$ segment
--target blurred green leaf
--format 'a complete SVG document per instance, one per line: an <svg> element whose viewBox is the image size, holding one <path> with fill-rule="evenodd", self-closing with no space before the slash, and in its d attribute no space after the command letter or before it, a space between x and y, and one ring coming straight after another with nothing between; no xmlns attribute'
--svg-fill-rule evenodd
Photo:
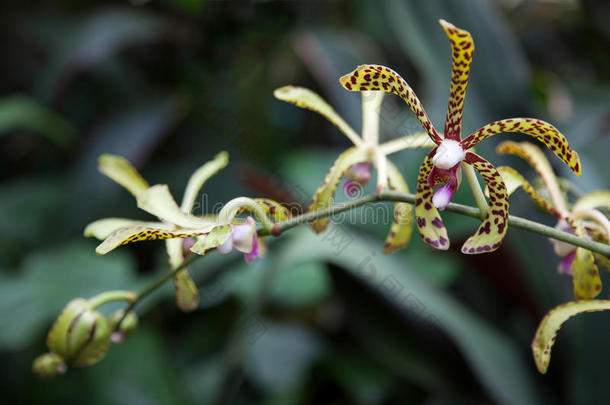
<svg viewBox="0 0 610 405"><path fill-rule="evenodd" d="M270 286L266 298L271 301L281 306L295 307L308 305L316 302L326 297L331 293L332 287L331 281L326 266L321 263L312 262L310 263L304 263L294 266L278 269L270 282Z"/></svg>
<svg viewBox="0 0 610 405"><path fill-rule="evenodd" d="M15 131L22 130L27 130L39 133L45 136L58 145L65 148L71 145L74 140L78 130L68 121L50 109L42 105L34 99L26 95L12 95L0 98L0 136L9 135Z"/></svg>
<svg viewBox="0 0 610 405"><path fill-rule="evenodd" d="M105 290L135 288L135 279L132 272L133 264L125 253L121 253L101 257L95 255L93 243L77 242L64 245L42 252L29 255L22 265L19 276L2 275L0 283L0 295L4 303L0 308L0 319L5 326L0 331L0 348L4 350L16 350L27 346L31 341L48 327L68 301L75 297L87 298Z"/></svg>
<svg viewBox="0 0 610 405"><path fill-rule="evenodd" d="M423 318L442 330L453 340L469 363L482 384L496 401L503 404L534 404L539 403L537 394L528 375L531 375L533 366L527 366L525 359L529 360L526 349L519 351L514 342L506 336L501 334L479 317L450 296L439 290L433 288L405 264L391 256L373 255L375 245L354 234L350 234L350 241L339 254L332 242L303 229L298 229L293 232L289 245L285 246L285 255L294 263L301 261L323 260L337 264L349 271L393 302L399 310ZM334 232L329 226L328 232Z"/></svg>

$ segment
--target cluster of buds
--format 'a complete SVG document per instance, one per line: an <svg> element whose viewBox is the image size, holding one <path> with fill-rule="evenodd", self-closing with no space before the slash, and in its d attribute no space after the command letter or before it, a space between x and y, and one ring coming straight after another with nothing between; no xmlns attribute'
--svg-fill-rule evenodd
<svg viewBox="0 0 610 405"><path fill-rule="evenodd" d="M88 366L96 363L104 357L112 341L118 343L137 327L138 317L131 310L125 317L122 309L107 317L96 309L100 304L121 298L118 294L123 293L126 299L131 301L134 295L130 292L113 292L113 296L106 293L101 294L91 299L77 298L69 302L55 321L47 336L47 345L49 352L38 356L33 363L33 370L35 374L44 379L49 379L66 372L69 366Z"/></svg>

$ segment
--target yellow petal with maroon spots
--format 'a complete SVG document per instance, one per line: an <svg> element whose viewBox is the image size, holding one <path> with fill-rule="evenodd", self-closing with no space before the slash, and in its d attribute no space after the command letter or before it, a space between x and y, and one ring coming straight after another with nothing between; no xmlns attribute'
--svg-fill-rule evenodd
<svg viewBox="0 0 610 405"><path fill-rule="evenodd" d="M577 247L574 259L571 267L574 295L577 300L584 300L593 298L601 292L602 285L597 266L596 266L592 252L583 248ZM567 222L571 225L576 235L580 237L587 237L581 221L574 220L571 218L566 218Z"/></svg>
<svg viewBox="0 0 610 405"><path fill-rule="evenodd" d="M232 225L222 225L214 228L206 235L199 238L198 239L194 246L191 247L191 251L197 254L201 255L205 255L207 251L208 251L221 245L227 241L231 235L232 229Z"/></svg>
<svg viewBox="0 0 610 405"><path fill-rule="evenodd" d="M600 208L604 207L610 210L610 190L598 190L586 194L579 198L574 205L573 210L578 211L590 209Z"/></svg>
<svg viewBox="0 0 610 405"><path fill-rule="evenodd" d="M537 146L529 142L522 142L518 143L510 141L506 141L501 143L497 146L496 151L501 154L513 154L525 160L535 169L542 179L547 189L554 206L554 211L562 216L568 215L568 211L565 199L560 188L558 180L553 171L549 162L541 149Z"/></svg>
<svg viewBox="0 0 610 405"><path fill-rule="evenodd" d="M531 346L536 365L540 373L546 373L550 360L552 347L555 341L558 332L561 327L569 318L583 313L610 310L610 300L587 300L585 301L569 302L558 306L549 311L542 320L537 330Z"/></svg>
<svg viewBox="0 0 610 405"><path fill-rule="evenodd" d="M416 193L415 210L416 221L419 232L424 242L433 247L438 249L445 250L449 249L449 241L446 229L440 216L438 211L434 206L432 200L434 189L428 185L428 177L433 167L432 158L436 152L436 147L426 157L421 165L419 173Z"/></svg>
<svg viewBox="0 0 610 405"><path fill-rule="evenodd" d="M445 138L460 141L463 107L470 69L470 66L474 51L474 42L469 32L458 28L442 19L438 21L445 31L449 39L452 53L452 69L450 85L450 91L444 131Z"/></svg>
<svg viewBox="0 0 610 405"><path fill-rule="evenodd" d="M438 145L442 140L433 126L416 94L402 77L398 73L387 67L379 65L360 65L353 71L340 78L340 82L343 87L350 91L381 90L396 94L404 100L413 112L433 141Z"/></svg>
<svg viewBox="0 0 610 405"><path fill-rule="evenodd" d="M175 274L173 278L176 301L177 306L184 312L190 312L197 308L199 303L199 293L196 285L188 272L187 268L184 269ZM166 250L168 254L170 267L173 270L180 266L184 262L183 245L183 239L168 239L165 241L166 245Z"/></svg>
<svg viewBox="0 0 610 405"><path fill-rule="evenodd" d="M132 195L137 198L139 194L149 188L148 184L131 164L124 158L118 155L104 154L98 158L98 167L99 171L127 189Z"/></svg>
<svg viewBox="0 0 610 405"><path fill-rule="evenodd" d="M169 190L167 185L155 185L140 193L137 200L138 207L146 211L164 221L173 224L186 228L197 228L209 225L215 222L199 217L194 216L186 213L181 210L176 203Z"/></svg>
<svg viewBox="0 0 610 405"><path fill-rule="evenodd" d="M325 101L316 93L306 88L290 86L285 86L274 90L274 96L278 99L293 104L299 107L311 110L320 114L342 131L355 145L359 145L363 142L360 137L329 104Z"/></svg>
<svg viewBox="0 0 610 405"><path fill-rule="evenodd" d="M413 209L411 204L403 203L394 203L394 209L392 223L389 233L384 244L384 253L387 254L406 247L409 243L411 238L413 226ZM390 189L406 193L409 193L408 186L400 172L393 163L387 160L387 169L388 181Z"/></svg>
<svg viewBox="0 0 610 405"><path fill-rule="evenodd" d="M96 249L96 253L102 255L107 253L122 245L135 242L147 240L155 240L175 238L182 238L198 236L206 234L213 228L213 225L197 229L176 229L170 224L159 223L154 226L150 226L138 225L122 228L114 232L99 245Z"/></svg>
<svg viewBox="0 0 610 405"><path fill-rule="evenodd" d="M111 234L117 230L125 227L134 225L155 226L160 223L154 222L147 222L121 218L104 218L91 223L84 229L84 237L94 237L99 240L106 239Z"/></svg>
<svg viewBox="0 0 610 405"><path fill-rule="evenodd" d="M214 159L206 163L194 172L189 179L184 194L181 206L181 210L186 213L191 213L196 199L201 189L207 180L216 174L228 164L229 156L227 152L224 151L217 154Z"/></svg>
<svg viewBox="0 0 610 405"><path fill-rule="evenodd" d="M559 218L561 217L561 214L545 199L540 195L526 179L513 168L506 166L496 168L502 177L506 187L508 196L509 196L520 187L527 192L536 204L545 211ZM486 188L485 193L488 197L488 188Z"/></svg>
<svg viewBox="0 0 610 405"><path fill-rule="evenodd" d="M359 163L368 161L369 159L366 153L357 147L352 147L343 152L336 160L325 177L323 182L314 195L311 203L308 209L309 212L327 208L332 206L335 192L341 179L346 171L353 165ZM328 227L329 217L324 217L311 222L310 224L313 230L317 233L323 232Z"/></svg>
<svg viewBox="0 0 610 405"><path fill-rule="evenodd" d="M475 254L488 252L496 250L500 245L507 231L508 211L509 206L507 190L502 178L495 167L481 157L471 152L466 153L465 161L472 166L478 171L486 183L489 191L489 208L488 213L476 233L467 240L462 247L462 253L469 254Z"/></svg>
<svg viewBox="0 0 610 405"><path fill-rule="evenodd" d="M484 139L500 133L517 132L531 136L543 143L556 155L570 167L577 175L581 175L581 165L579 157L577 153L571 149L565 137L552 125L541 120L530 118L511 118L490 123L474 132L462 141L462 147L466 150L471 148Z"/></svg>
<svg viewBox="0 0 610 405"><path fill-rule="evenodd" d="M277 221L282 221L287 219L291 217L291 214L288 208L277 202L271 199L261 198L257 198L253 200L259 205L266 215L273 218ZM252 208L247 206L243 206L238 210L236 215L245 212L253 212Z"/></svg>

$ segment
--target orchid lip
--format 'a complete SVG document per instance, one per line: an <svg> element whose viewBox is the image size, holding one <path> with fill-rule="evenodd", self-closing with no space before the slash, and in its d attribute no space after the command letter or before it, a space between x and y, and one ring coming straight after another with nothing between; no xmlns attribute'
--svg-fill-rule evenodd
<svg viewBox="0 0 610 405"><path fill-rule="evenodd" d="M442 210L446 208L450 201L455 191L454 186L450 183L446 183L437 189L434 193L432 200L433 204L437 209Z"/></svg>

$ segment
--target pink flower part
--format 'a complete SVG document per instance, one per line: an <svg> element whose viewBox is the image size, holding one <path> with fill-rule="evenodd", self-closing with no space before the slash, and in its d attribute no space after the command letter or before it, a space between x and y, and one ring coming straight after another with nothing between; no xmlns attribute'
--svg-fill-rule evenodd
<svg viewBox="0 0 610 405"><path fill-rule="evenodd" d="M455 191L455 189L451 183L447 183L437 189L434 193L432 201L435 207L441 211L445 209L449 203Z"/></svg>
<svg viewBox="0 0 610 405"><path fill-rule="evenodd" d="M445 210L453 195L457 190L461 181L461 168L458 163L457 165L449 169L444 169L436 167L433 168L428 178L428 183L430 187L434 187L439 183L445 183L434 192L432 202L435 207L440 210Z"/></svg>
<svg viewBox="0 0 610 405"><path fill-rule="evenodd" d="M251 251L252 252L246 253L244 254L244 258L246 262L246 263L250 263L255 259L261 256L258 245L258 239L257 235L254 236L253 247Z"/></svg>
<svg viewBox="0 0 610 405"><path fill-rule="evenodd" d="M348 179L343 185L343 189L345 194L349 197L356 195L359 190L370 180L371 176L372 166L370 162L361 162L353 165L347 170L344 176Z"/></svg>
<svg viewBox="0 0 610 405"><path fill-rule="evenodd" d="M221 245L217 247L218 253L225 255L230 253L234 249L244 253L246 262L250 263L250 262L261 255L258 246L258 239L256 229L256 223L252 217L247 217L246 224L234 225L229 238Z"/></svg>
<svg viewBox="0 0 610 405"><path fill-rule="evenodd" d="M573 275L572 268L572 267L575 257L576 252L572 252L566 256L562 259L558 266L558 272L560 273L567 274L571 276Z"/></svg>

